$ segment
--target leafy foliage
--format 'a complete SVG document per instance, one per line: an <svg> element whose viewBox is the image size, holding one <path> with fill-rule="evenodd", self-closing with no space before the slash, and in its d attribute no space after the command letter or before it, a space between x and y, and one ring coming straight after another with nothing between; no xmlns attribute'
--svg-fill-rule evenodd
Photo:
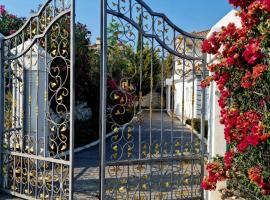
<svg viewBox="0 0 270 200"><path fill-rule="evenodd" d="M223 158L217 159L207 165L208 176L205 177L202 183L204 189L212 190L216 188L216 183L222 180L229 179L233 190L240 189L244 196L248 194L253 199L270 199L270 160L265 154L269 154L270 136L270 114L269 110L270 106L270 60L269 56L270 36L270 0L251 0L247 1L237 0L229 0L230 3L240 7L238 14L242 21L242 27L238 28L232 23L225 27L219 32L214 32L211 37L204 41L202 48L203 51L217 56L219 62L208 67L213 75L202 81L201 86L206 87L214 80L217 84L220 95L218 102L221 109L220 118L220 122L225 125L224 136L229 148Z"/></svg>
<svg viewBox="0 0 270 200"><path fill-rule="evenodd" d="M16 32L23 24L25 20L25 18L19 18L16 16L9 13L5 8L5 6L1 5L0 6L0 33L6 36L10 35Z"/></svg>

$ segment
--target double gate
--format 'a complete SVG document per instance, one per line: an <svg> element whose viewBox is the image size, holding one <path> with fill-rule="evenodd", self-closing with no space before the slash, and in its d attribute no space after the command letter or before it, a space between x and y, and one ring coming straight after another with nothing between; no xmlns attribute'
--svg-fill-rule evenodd
<svg viewBox="0 0 270 200"><path fill-rule="evenodd" d="M132 199L136 200L151 199L203 199L203 192L200 185L204 172L205 140L205 113L206 93L198 84L205 76L205 57L199 49L204 37L185 32L173 24L165 15L153 12L142 0L101 0L101 24L100 109L100 170L98 198L103 199ZM27 199L72 199L73 193L73 155L74 119L74 61L75 49L74 0L48 0L37 14L33 15L18 32L1 40L1 109L0 113L1 133L1 175L1 190L16 196ZM199 122L199 132L193 128ZM191 126L186 125L189 120Z"/></svg>
<svg viewBox="0 0 270 200"><path fill-rule="evenodd" d="M74 1L49 0L41 7L39 12L31 17L18 32L1 40L1 115L0 119L1 123L1 189L16 196L28 199L67 199L71 198L72 193L73 133L73 101L74 92L73 87L74 53L73 49L74 43L74 33L73 29L74 17Z"/></svg>

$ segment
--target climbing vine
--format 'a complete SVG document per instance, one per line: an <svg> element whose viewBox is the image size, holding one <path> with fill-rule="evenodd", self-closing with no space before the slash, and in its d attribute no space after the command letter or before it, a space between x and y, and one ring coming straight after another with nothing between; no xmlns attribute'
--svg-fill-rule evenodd
<svg viewBox="0 0 270 200"><path fill-rule="evenodd" d="M211 75L201 82L201 87L208 87L212 81L216 81L220 95L218 102L221 109L220 116L220 123L224 125L224 137L228 145L228 150L223 157L215 157L212 162L207 165L208 174L204 179L202 183L202 187L207 190L214 190L218 181L228 180L233 189L238 189L244 193L248 192L254 197L258 199L270 199L270 160L269 156L270 150L270 58L270 0L228 0L232 5L239 8L237 15L241 18L242 26L238 28L232 22L218 32L214 32L203 44L202 47L203 52L215 55L218 61L217 63L209 65L208 69L212 72Z"/></svg>

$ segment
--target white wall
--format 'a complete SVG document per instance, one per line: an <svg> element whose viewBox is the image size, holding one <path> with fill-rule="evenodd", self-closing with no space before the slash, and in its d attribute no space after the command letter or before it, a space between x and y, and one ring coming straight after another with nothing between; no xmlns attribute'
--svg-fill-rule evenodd
<svg viewBox="0 0 270 200"><path fill-rule="evenodd" d="M213 82L210 86L210 92L209 105L210 110L209 115L209 134L210 136L208 141L208 145L209 157L211 158L217 155L223 155L226 151L226 142L224 138L224 126L219 123L220 109L218 105L219 94L218 92L216 83ZM239 18L235 16L236 12L235 10L232 10L225 16L215 25L212 28L210 32L207 37L209 37L213 32L218 31L220 30L222 26L226 26L230 23L235 23L235 25L239 27L241 26L241 22ZM208 195L208 200L220 200L221 198L220 193L217 191L221 188L223 188L227 185L224 181L223 183L219 183L216 191L214 191L208 192L207 197ZM207 58L207 62L210 64L218 61L211 55L208 55Z"/></svg>

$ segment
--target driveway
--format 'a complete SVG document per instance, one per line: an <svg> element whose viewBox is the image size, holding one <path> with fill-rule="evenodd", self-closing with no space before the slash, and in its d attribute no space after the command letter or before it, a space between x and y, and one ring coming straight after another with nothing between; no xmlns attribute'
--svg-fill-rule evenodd
<svg viewBox="0 0 270 200"><path fill-rule="evenodd" d="M156 111L152 113L151 121L149 111L144 111L143 114L144 119L140 130L137 122L131 122L133 129L130 136L128 136L128 127L120 131L117 141L113 140L113 136L107 139L106 148L106 162L112 164L106 167L106 186L108 199L149 199L150 195L154 199L186 199L199 197L201 192L200 185L200 176L201 170L200 161L196 159L190 159L194 156L199 153L200 146L200 142L196 135L192 134L191 130L182 124L179 120L170 118L165 112ZM99 145L97 145L75 154L74 181L74 199L81 200L85 200L98 199L99 169ZM19 198L13 198L6 195L0 194L0 200L19 200ZM113 149L117 143L119 157L115 159L112 155L116 152ZM132 151L128 152L128 144L132 147ZM149 148L151 142L153 148ZM139 157L144 161L138 161ZM122 162L128 159L128 162ZM188 159L183 160L186 156Z"/></svg>
<svg viewBox="0 0 270 200"><path fill-rule="evenodd" d="M106 162L112 162L111 166L106 166L106 181L108 192L108 199L118 198L123 199L135 199L142 195L147 200L149 196L164 195L161 199L176 199L197 197L200 193L200 163L195 160L180 161L179 159L170 159L173 157L186 157L197 154L200 148L200 142L196 135L192 134L190 129L183 125L179 120L170 118L167 113L158 111L152 113L152 120L150 120L149 111L143 111L144 120L140 129L136 122L131 123L133 126L132 137L130 136L128 141L128 127L120 132L117 141L113 140L113 136L107 139L106 148ZM76 154L75 155L75 174L74 178L75 194L75 199L98 199L99 167L99 145L97 145ZM135 194L138 190L138 184L141 187L149 187L151 183L153 190L149 192L148 190L144 191L144 195L140 194ZM152 159L158 161L149 163L136 162L140 156L145 161L149 160L150 156L150 150ZM120 156L116 160L113 156L116 143L118 147L117 151ZM128 157L128 145L132 146L132 150ZM142 176L148 177L142 184ZM178 181L188 181L188 184L181 183ZM129 158L129 163L121 162ZM124 190L116 195L114 191L120 191ZM161 186L164 181L167 186ZM152 149L148 148L151 142ZM129 191L125 190L128 185ZM138 171L139 167L144 168ZM177 174L179 178L176 181ZM141 148L141 153L138 152Z"/></svg>

